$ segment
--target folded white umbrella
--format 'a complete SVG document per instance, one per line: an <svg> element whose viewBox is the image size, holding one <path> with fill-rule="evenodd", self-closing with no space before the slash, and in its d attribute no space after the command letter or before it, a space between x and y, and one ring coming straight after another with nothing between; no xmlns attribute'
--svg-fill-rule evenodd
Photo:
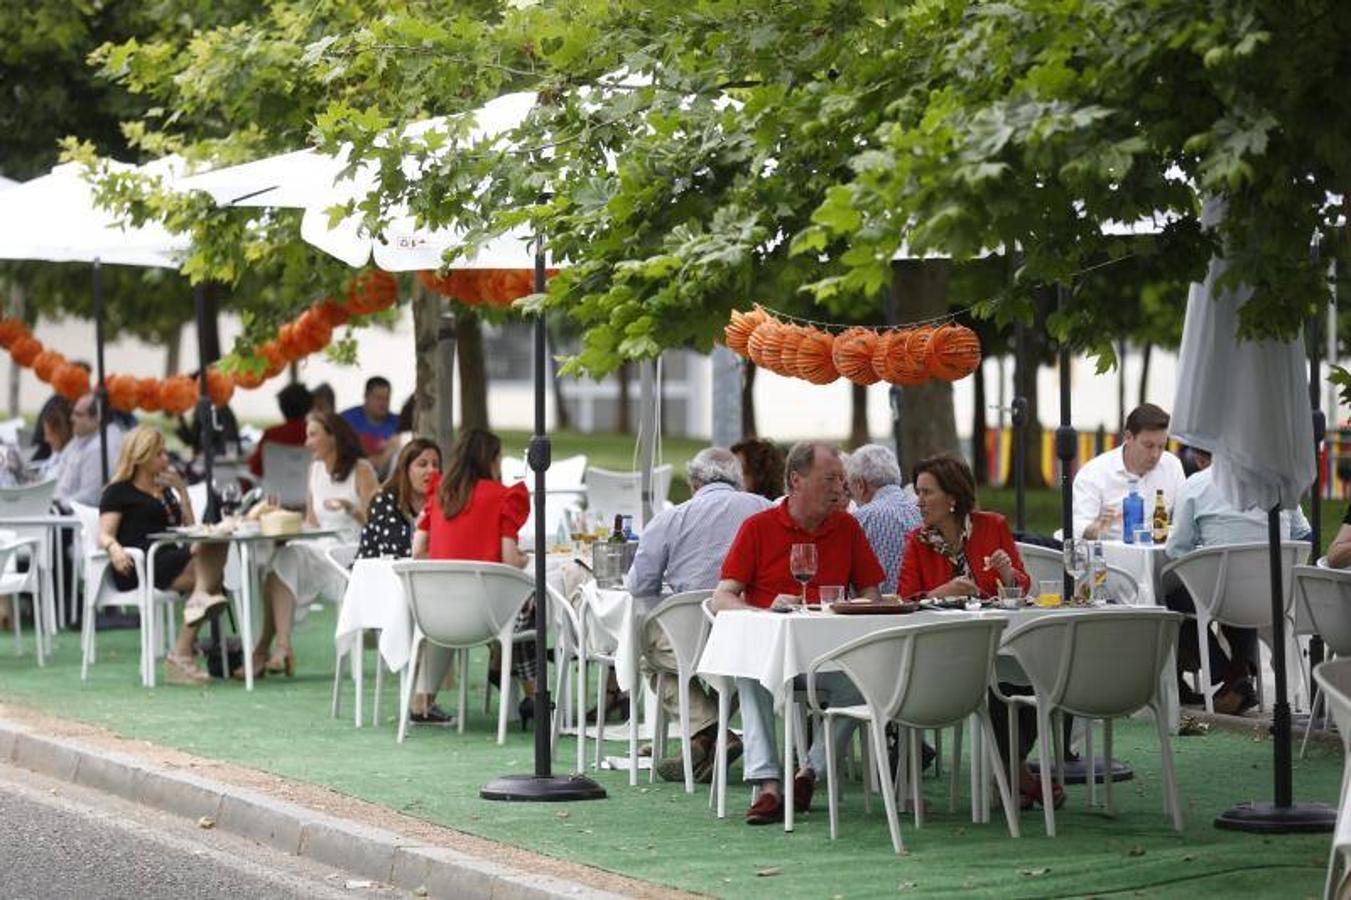
<svg viewBox="0 0 1351 900"><path fill-rule="evenodd" d="M1238 309L1253 295L1250 288L1220 291L1216 285L1228 266L1219 258L1211 260L1205 281L1191 286L1181 347L1171 431L1180 441L1209 449L1213 455L1214 480L1224 495L1238 509L1294 508L1314 480L1314 444L1308 389L1308 374L1302 339L1238 341ZM1212 227L1223 213L1218 203L1208 200L1202 215L1203 227Z"/></svg>

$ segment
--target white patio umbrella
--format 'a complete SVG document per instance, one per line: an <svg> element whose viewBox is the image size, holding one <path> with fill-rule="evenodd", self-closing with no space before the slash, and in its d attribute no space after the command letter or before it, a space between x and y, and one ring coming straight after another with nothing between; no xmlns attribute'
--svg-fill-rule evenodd
<svg viewBox="0 0 1351 900"><path fill-rule="evenodd" d="M1252 288L1219 289L1218 282L1228 268L1223 258L1212 259L1204 282L1190 288L1180 356L1171 432L1181 441L1212 449L1215 484L1237 509L1261 508L1268 511L1271 551L1272 651L1276 693L1274 715L1275 803L1240 803L1216 817L1216 827L1259 832L1332 830L1336 811L1322 804L1292 802L1290 709L1287 701L1283 589L1281 576L1279 510L1295 508L1315 477L1313 431L1302 339L1239 341L1237 334L1239 308L1252 297ZM1223 217L1223 203L1210 199L1203 207L1202 227L1214 227Z"/></svg>
<svg viewBox="0 0 1351 900"><path fill-rule="evenodd" d="M0 190L0 259L92 263L96 340L96 378L101 392L104 380L104 351L101 264L177 268L189 249L187 237L174 235L155 222L139 227L120 223L115 215L95 205L94 192L82 164L68 163L55 167L49 174ZM142 168L144 173L171 178L178 169L180 160L170 157ZM101 403L101 452L104 478L109 474L106 446L107 403ZM112 161L109 165L117 171L133 171L133 166Z"/></svg>

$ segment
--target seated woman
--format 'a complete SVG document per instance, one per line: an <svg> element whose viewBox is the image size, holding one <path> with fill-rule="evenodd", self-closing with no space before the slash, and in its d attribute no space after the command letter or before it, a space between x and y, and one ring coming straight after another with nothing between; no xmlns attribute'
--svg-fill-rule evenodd
<svg viewBox="0 0 1351 900"><path fill-rule="evenodd" d="M321 595L335 602L340 599L344 586L341 575L324 558L325 551L336 544L357 542L366 517L366 508L379 486L372 466L363 458L357 437L345 420L333 413L311 412L307 418L305 446L314 458L308 474L305 525L336 532L335 536L315 540L295 541L282 545L273 556L264 584L264 624L254 651L254 671L294 674L294 652L290 642L294 622L304 617L311 603Z"/></svg>
<svg viewBox="0 0 1351 900"><path fill-rule="evenodd" d="M501 482L501 441L496 435L476 428L462 431L451 452L444 476L433 474L428 505L414 537L414 558L498 562L524 569L529 559L519 548L517 537L529 514L529 494L523 482L506 488ZM513 647L512 674L519 680L524 696L518 711L524 729L534 714L535 660L526 643ZM433 697L450 664L450 650L428 645L420 670L416 691ZM527 604L516 622L517 632L533 626L533 604ZM490 659L490 670L500 670L500 662Z"/></svg>
<svg viewBox="0 0 1351 900"><path fill-rule="evenodd" d="M195 523L185 484L181 476L170 465L162 433L143 425L132 430L123 441L114 475L101 496L98 545L108 553L117 590L128 591L138 587L137 573L126 548L149 549L150 535L175 526ZM155 554L154 587L190 594L184 609L184 628L179 632L174 649L165 657L165 683L198 685L210 682L210 675L195 663L195 641L199 623L223 610L226 599L220 592L228 544L166 547Z"/></svg>
<svg viewBox="0 0 1351 900"><path fill-rule="evenodd" d="M732 445L731 450L741 462L743 473L743 491L760 495L771 501L777 501L784 494L785 453L773 442L760 438L749 438Z"/></svg>
<svg viewBox="0 0 1351 900"><path fill-rule="evenodd" d="M39 481L58 477L60 473L65 451L73 436L72 414L72 404L63 397L57 396L48 402L41 415L40 424L43 441L48 447L48 455L37 464L37 476Z"/></svg>
<svg viewBox="0 0 1351 900"><path fill-rule="evenodd" d="M1025 595L1031 584L1005 519L996 513L976 510L975 478L965 461L948 455L924 459L914 467L913 480L923 524L909 535L904 548L898 582L899 596L995 596L999 586L1018 586ZM991 691L989 708L1000 753L1006 765L1009 758L1007 706ZM1036 715L1030 707L1019 707L1020 760L1025 759L1036 737ZM1040 783L1023 763L1020 774L1020 790L1025 808L1041 800ZM1026 686L1000 683L1004 695L1030 693ZM1064 801L1059 785L1053 786L1053 801L1057 807Z"/></svg>

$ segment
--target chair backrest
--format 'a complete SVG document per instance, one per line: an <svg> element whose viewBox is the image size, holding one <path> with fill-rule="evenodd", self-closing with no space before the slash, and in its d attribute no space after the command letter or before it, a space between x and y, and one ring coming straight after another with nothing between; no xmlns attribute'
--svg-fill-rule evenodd
<svg viewBox="0 0 1351 900"><path fill-rule="evenodd" d="M576 610L559 591L550 584L546 584L546 590L549 596L549 613L556 640L556 652L560 654L559 661L571 655L575 655L581 646L582 638L580 618Z"/></svg>
<svg viewBox="0 0 1351 900"><path fill-rule="evenodd" d="M313 456L304 448L268 441L263 444L262 462L264 474L261 482L264 492L277 494L283 507L303 510L306 500L309 469Z"/></svg>
<svg viewBox="0 0 1351 900"><path fill-rule="evenodd" d="M680 666L686 670L692 672L703 649L710 626L704 614L704 603L712 597L712 590L700 590L675 594L660 602L647 616L644 623L644 631L649 632L658 631L665 635Z"/></svg>
<svg viewBox="0 0 1351 900"><path fill-rule="evenodd" d="M547 473L548 486L549 490L572 491L579 493L584 491L589 470L587 466L588 458L584 453L552 461Z"/></svg>
<svg viewBox="0 0 1351 900"><path fill-rule="evenodd" d="M1271 623L1270 556L1268 543L1258 542L1200 548L1167 565L1161 575L1171 572L1182 582L1198 608L1205 609L1212 619L1223 624L1241 627L1268 627ZM1283 541L1280 548L1284 609L1289 614L1293 604L1293 567L1303 560L1309 549L1306 542Z"/></svg>
<svg viewBox="0 0 1351 900"><path fill-rule="evenodd" d="M1137 601L1140 590L1139 583L1131 573L1119 567L1108 564L1107 571L1106 596L1115 602L1127 605L1134 605Z"/></svg>
<svg viewBox="0 0 1351 900"><path fill-rule="evenodd" d="M70 502L73 513L80 522L83 547L82 552L85 557L92 555L98 548L99 518L99 512L97 508L76 502Z"/></svg>
<svg viewBox="0 0 1351 900"><path fill-rule="evenodd" d="M523 457L503 455L501 461L501 478L504 484L510 485L517 481L525 480L529 475L528 465Z"/></svg>
<svg viewBox="0 0 1351 900"><path fill-rule="evenodd" d="M1295 566L1293 570L1296 598L1297 624L1306 619L1305 632L1321 635L1328 649L1338 656L1351 657L1351 571L1321 568L1314 566Z"/></svg>
<svg viewBox="0 0 1351 900"><path fill-rule="evenodd" d="M415 621L428 640L439 645L455 648L478 646L494 638L513 622L520 610L533 594L534 582L526 573L514 567L499 563L429 560L401 560L393 563L393 569L403 581L406 598Z"/></svg>
<svg viewBox="0 0 1351 900"><path fill-rule="evenodd" d="M717 614L713 606L713 599L711 595L701 602L701 609L707 624L710 628L715 620Z"/></svg>
<svg viewBox="0 0 1351 900"><path fill-rule="evenodd" d="M636 526L641 524L641 472L622 472L592 467L586 472L586 489L588 508L608 517L620 514L633 516ZM674 467L668 464L654 468L652 477L653 505L654 514L662 510L669 490Z"/></svg>
<svg viewBox="0 0 1351 900"><path fill-rule="evenodd" d="M1351 752L1351 657L1342 657L1319 664L1313 671L1315 679L1323 692L1327 703L1343 741L1344 752Z"/></svg>
<svg viewBox="0 0 1351 900"><path fill-rule="evenodd" d="M1023 562L1025 570L1029 576L1034 587L1042 581L1063 579L1064 573L1064 563L1062 553L1051 548L1021 542L1017 542L1016 547Z"/></svg>
<svg viewBox="0 0 1351 900"><path fill-rule="evenodd" d="M867 704L881 719L895 719L915 728L942 727L963 719L984 704L997 650L1008 621L998 617L972 617L946 622L890 628L856 639L817 658L808 669L809 696L815 697L812 676L818 668L840 669L852 680Z"/></svg>
<svg viewBox="0 0 1351 900"><path fill-rule="evenodd" d="M1064 612L1042 616L1009 631L1004 638L1002 651L1013 656L1025 671L1037 695L1053 705L1078 715L1096 718L1126 716L1150 704L1158 694L1165 663L1176 644L1178 629L1183 617L1178 613L1156 608Z"/></svg>
<svg viewBox="0 0 1351 900"><path fill-rule="evenodd" d="M9 517L29 517L49 515L57 483L55 478L38 483L19 486L0 487L0 520Z"/></svg>
<svg viewBox="0 0 1351 900"><path fill-rule="evenodd" d="M351 569L357 555L359 543L341 543L331 546L324 550L324 556L327 561L344 579L344 584L349 577Z"/></svg>

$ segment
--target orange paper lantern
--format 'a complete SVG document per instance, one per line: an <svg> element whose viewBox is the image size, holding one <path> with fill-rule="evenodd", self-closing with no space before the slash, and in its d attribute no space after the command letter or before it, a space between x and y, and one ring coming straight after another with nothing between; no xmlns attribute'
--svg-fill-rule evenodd
<svg viewBox="0 0 1351 900"><path fill-rule="evenodd" d="M0 319L0 347L8 349L21 337L29 334L28 328L22 320L11 318Z"/></svg>
<svg viewBox="0 0 1351 900"><path fill-rule="evenodd" d="M744 313L738 310L732 310L729 322L724 330L725 345L735 353L743 357L748 357L747 343L751 334L766 318L766 314L762 308L757 305L749 313Z"/></svg>
<svg viewBox="0 0 1351 900"><path fill-rule="evenodd" d="M215 367L207 369L207 391L213 405L217 407L226 406L231 400L235 386L235 381L231 375L222 371Z"/></svg>
<svg viewBox="0 0 1351 900"><path fill-rule="evenodd" d="M57 369L51 381L52 387L62 396L73 403L90 391L90 375L83 367L67 363Z"/></svg>
<svg viewBox="0 0 1351 900"><path fill-rule="evenodd" d="M327 346L332 341L332 328L322 316L313 310L308 310L294 323L293 330L294 337L306 355L318 352Z"/></svg>
<svg viewBox="0 0 1351 900"><path fill-rule="evenodd" d="M267 364L263 374L263 379L266 380L280 373L286 366L289 361L282 351L276 340L264 342L256 348L255 355L265 360Z"/></svg>
<svg viewBox="0 0 1351 900"><path fill-rule="evenodd" d="M767 317L766 321L756 327L748 342L748 351L751 359L756 365L771 371L777 371L779 365L783 339L784 325L772 317Z"/></svg>
<svg viewBox="0 0 1351 900"><path fill-rule="evenodd" d="M16 363L24 368L32 365L39 354L43 352L43 345L30 335L25 334L16 339L10 347L11 356Z"/></svg>
<svg viewBox="0 0 1351 900"><path fill-rule="evenodd" d="M928 366L928 348L934 329L928 325L905 331L903 343L899 337L893 339L888 356L888 369L893 383L905 386L914 386L925 383L930 377Z"/></svg>
<svg viewBox="0 0 1351 900"><path fill-rule="evenodd" d="M371 269L358 274L349 281L347 309L352 313L359 315L375 313L391 307L397 302L397 279L387 272Z"/></svg>
<svg viewBox="0 0 1351 900"><path fill-rule="evenodd" d="M813 384L822 385L831 383L838 379L839 373L833 362L833 351L836 338L827 333L814 328L808 330L797 347L795 364L797 375Z"/></svg>
<svg viewBox="0 0 1351 900"><path fill-rule="evenodd" d="M981 358L981 347L978 335L972 329L950 322L936 329L929 343L928 370L934 377L949 381L954 381L971 374L979 367Z"/></svg>
<svg viewBox="0 0 1351 900"><path fill-rule="evenodd" d="M162 409L161 391L162 387L160 379L150 377L138 379L136 406L146 412L155 412Z"/></svg>
<svg viewBox="0 0 1351 900"><path fill-rule="evenodd" d="M346 324L351 319L351 313L347 308L331 299L327 298L317 302L310 307L310 311L332 328L336 328Z"/></svg>
<svg viewBox="0 0 1351 900"><path fill-rule="evenodd" d="M45 349L34 358L32 365L34 373L41 381L49 383L58 368L66 362L65 357L57 351Z"/></svg>
<svg viewBox="0 0 1351 900"><path fill-rule="evenodd" d="M232 374L232 378L236 387L247 389L255 389L263 384L264 380L264 376L262 372L256 372L249 370L239 369Z"/></svg>
<svg viewBox="0 0 1351 900"><path fill-rule="evenodd" d="M198 384L196 380L186 375L176 375L164 380L160 388L160 402L164 411L171 415L179 415L191 409L197 401L199 394Z"/></svg>
<svg viewBox="0 0 1351 900"><path fill-rule="evenodd" d="M114 374L106 377L105 383L108 402L112 409L122 412L130 413L136 408L138 396L138 380L135 376L123 374Z"/></svg>
<svg viewBox="0 0 1351 900"><path fill-rule="evenodd" d="M870 385L879 381L880 377L873 366L873 358L879 338L878 334L870 329L858 326L848 329L835 337L832 352L832 361L839 374L856 384Z"/></svg>
<svg viewBox="0 0 1351 900"><path fill-rule="evenodd" d="M814 329L793 324L784 325L777 367L773 371L786 377L798 377L797 364L798 349Z"/></svg>
<svg viewBox="0 0 1351 900"><path fill-rule="evenodd" d="M287 362L297 361L308 355L301 337L296 328L296 322L287 322L280 327L277 334L277 345Z"/></svg>

